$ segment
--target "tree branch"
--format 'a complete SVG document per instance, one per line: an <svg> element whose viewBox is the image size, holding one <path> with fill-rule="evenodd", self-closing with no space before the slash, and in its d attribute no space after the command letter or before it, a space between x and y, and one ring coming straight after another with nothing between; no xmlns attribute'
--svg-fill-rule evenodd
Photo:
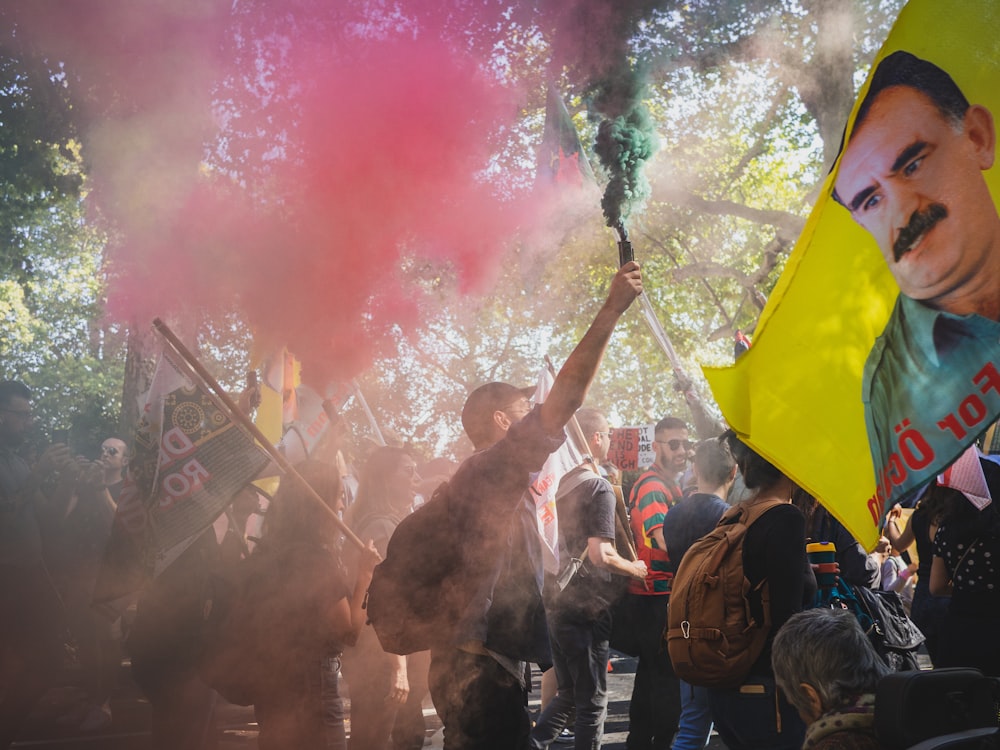
<svg viewBox="0 0 1000 750"><path fill-rule="evenodd" d="M733 319L729 316L724 307L721 300L713 288L708 282L704 276L698 278L708 292L714 304L729 326L731 327L733 323ZM643 232L643 236L647 239L655 246L662 250L664 254L668 257L677 269L683 268L667 244L647 233Z"/></svg>
<svg viewBox="0 0 1000 750"><path fill-rule="evenodd" d="M701 213L723 216L733 216L760 224L774 226L782 236L794 238L800 234L806 222L803 218L786 211L756 208L728 200L708 200L687 191L672 190L660 191L659 197L666 202Z"/></svg>

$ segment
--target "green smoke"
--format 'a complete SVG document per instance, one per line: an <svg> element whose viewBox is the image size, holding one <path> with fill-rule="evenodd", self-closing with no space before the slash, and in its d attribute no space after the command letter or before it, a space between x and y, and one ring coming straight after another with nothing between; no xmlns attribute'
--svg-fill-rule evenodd
<svg viewBox="0 0 1000 750"><path fill-rule="evenodd" d="M616 227L650 196L650 186L643 172L644 164L656 150L657 140L648 111L642 101L644 75L627 61L622 61L594 86L593 108L605 116L599 126L595 146L595 151L609 178L601 204L608 226Z"/></svg>

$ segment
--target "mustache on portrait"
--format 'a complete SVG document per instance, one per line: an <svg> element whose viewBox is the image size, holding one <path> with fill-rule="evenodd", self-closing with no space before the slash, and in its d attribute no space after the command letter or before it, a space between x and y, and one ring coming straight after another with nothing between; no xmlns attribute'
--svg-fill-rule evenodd
<svg viewBox="0 0 1000 750"><path fill-rule="evenodd" d="M922 211L916 211L912 214L908 223L900 232L893 246L893 254L895 261L899 262L903 255L909 251L913 243L924 233L930 230L940 221L948 216L948 212L944 204L934 203Z"/></svg>

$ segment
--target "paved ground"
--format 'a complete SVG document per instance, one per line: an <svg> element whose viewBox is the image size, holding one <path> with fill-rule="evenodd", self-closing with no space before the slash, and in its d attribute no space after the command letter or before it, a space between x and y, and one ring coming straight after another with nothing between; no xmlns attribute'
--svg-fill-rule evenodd
<svg viewBox="0 0 1000 750"><path fill-rule="evenodd" d="M628 711L636 664L636 659L612 652L612 670L608 675L608 684L609 698L608 717L606 721L603 747L612 750L624 750L628 727ZM714 732L707 746L710 750L720 750L726 747ZM531 709L537 712L539 705L537 688L532 694ZM440 747L440 733L434 738L436 746ZM570 744L563 746L553 746L571 748Z"/></svg>
<svg viewBox="0 0 1000 750"><path fill-rule="evenodd" d="M58 726L56 720L79 704L83 696L77 685L77 676L72 669L67 669L62 685L50 691L30 718L24 734L12 747L51 750L147 750L150 745L149 722L149 706L129 678L125 664L119 686L112 700L113 722L106 730L88 734ZM635 667L635 659L614 654L612 661L613 671L609 673L609 713L606 725L604 746L610 750L624 750L628 721L628 707ZM226 704L219 707L217 719L219 750L255 750L257 730L252 709ZM425 705L428 732L427 747L433 750L442 746L439 721L428 700ZM725 747L714 734L708 747L714 750ZM536 683L530 707L534 711L538 711L538 692Z"/></svg>

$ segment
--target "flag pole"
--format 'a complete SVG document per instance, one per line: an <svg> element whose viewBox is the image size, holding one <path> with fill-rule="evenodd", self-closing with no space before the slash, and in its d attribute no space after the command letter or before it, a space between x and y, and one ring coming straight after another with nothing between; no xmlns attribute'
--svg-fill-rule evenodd
<svg viewBox="0 0 1000 750"><path fill-rule="evenodd" d="M361 390L360 386L356 380L352 380L351 383L355 396L365 413L371 428L380 446L386 446L386 442L373 413Z"/></svg>
<svg viewBox="0 0 1000 750"><path fill-rule="evenodd" d="M643 317L651 334L669 360L678 388L682 393L691 411L699 437L704 438L715 436L724 431L724 425L711 415L694 388L692 379L687 375L675 350L647 295L640 292L639 301ZM633 249L623 222L619 220L612 228L617 238L620 266L634 259Z"/></svg>
<svg viewBox="0 0 1000 750"><path fill-rule="evenodd" d="M347 539L363 551L368 547L361 540L326 503L319 495L301 476L249 418L235 403L212 376L160 318L156 318L153 322L154 327L193 371L223 404L230 413L231 417L250 433L281 469L297 481L305 488L307 496L319 504L330 516Z"/></svg>

